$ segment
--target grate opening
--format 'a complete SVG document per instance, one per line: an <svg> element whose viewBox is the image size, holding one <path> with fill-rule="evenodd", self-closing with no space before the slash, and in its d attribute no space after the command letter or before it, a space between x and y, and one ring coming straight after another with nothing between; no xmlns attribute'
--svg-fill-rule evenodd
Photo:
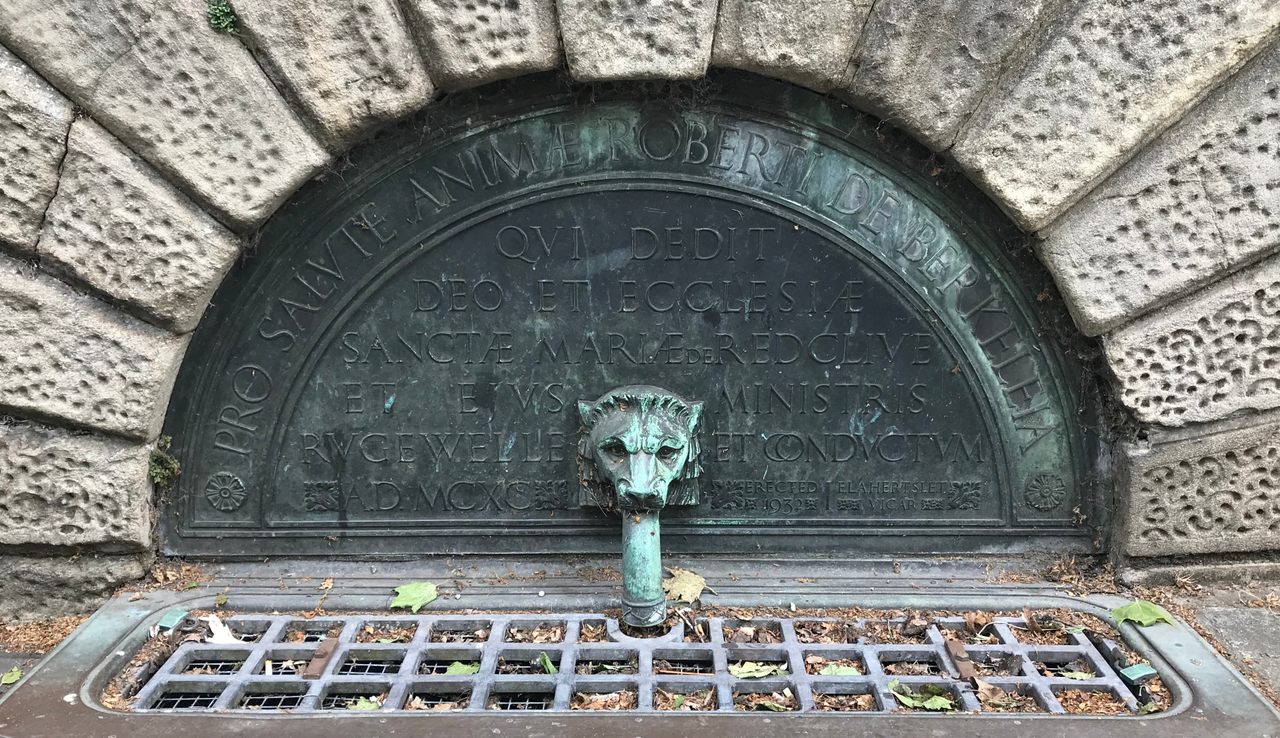
<svg viewBox="0 0 1280 738"><path fill-rule="evenodd" d="M359 628L355 639L357 643L386 644L407 644L413 640L417 631L417 625L409 621L365 621Z"/></svg>
<svg viewBox="0 0 1280 738"><path fill-rule="evenodd" d="M926 651L891 651L879 655L880 667L885 674L897 677L919 677L948 675L948 671L942 661L939 653Z"/></svg>
<svg viewBox="0 0 1280 738"><path fill-rule="evenodd" d="M1017 654L1001 651L992 651L988 652L969 650L969 654L974 667L980 676L1016 677L1023 674L1024 666L1022 657Z"/></svg>
<svg viewBox="0 0 1280 738"><path fill-rule="evenodd" d="M151 704L150 709L163 710L191 710L211 708L217 701L221 694L221 690L214 692L185 692L179 691L165 692L156 697Z"/></svg>
<svg viewBox="0 0 1280 738"><path fill-rule="evenodd" d="M243 695L237 706L239 709L272 711L281 710L291 710L300 706L305 696L301 693L257 693Z"/></svg>
<svg viewBox="0 0 1280 738"><path fill-rule="evenodd" d="M301 675L314 653L312 650L302 649L292 649L288 650L268 651L254 671L255 675L276 676L296 676Z"/></svg>
<svg viewBox="0 0 1280 738"><path fill-rule="evenodd" d="M781 626L777 621L753 620L745 621L730 620L723 623L723 637L725 642L731 644L777 644L783 641Z"/></svg>
<svg viewBox="0 0 1280 738"><path fill-rule="evenodd" d="M501 653L498 658L496 670L497 674L516 675L549 675L559 673L562 654L559 650L544 650L540 651L520 650L516 651L508 650Z"/></svg>
<svg viewBox="0 0 1280 738"><path fill-rule="evenodd" d="M232 618L226 624L236 638L243 643L256 643L262 640L272 623L265 621Z"/></svg>
<svg viewBox="0 0 1280 738"><path fill-rule="evenodd" d="M218 660L192 660L181 673L185 675L226 675L236 673L243 664L243 660L232 661Z"/></svg>
<svg viewBox="0 0 1280 738"><path fill-rule="evenodd" d="M389 690L389 685L333 688L321 697L319 706L320 710L371 710L380 708Z"/></svg>
<svg viewBox="0 0 1280 738"><path fill-rule="evenodd" d="M610 691L596 688L589 691L574 691L570 701L570 709L577 711L608 711L635 710L638 706L638 691L633 688L618 689Z"/></svg>
<svg viewBox="0 0 1280 738"><path fill-rule="evenodd" d="M831 712L860 712L881 711L882 709L874 693L874 687L870 685L865 686L847 687L832 685L815 685L813 693L814 709L818 711Z"/></svg>
<svg viewBox="0 0 1280 738"><path fill-rule="evenodd" d="M410 694L404 706L404 710L424 710L438 712L461 710L465 709L470 705L471 691L444 692L415 691Z"/></svg>
<svg viewBox="0 0 1280 738"><path fill-rule="evenodd" d="M856 644L863 635L863 630L856 622L847 621L796 620L793 625L796 635L796 640L803 644Z"/></svg>
<svg viewBox="0 0 1280 738"><path fill-rule="evenodd" d="M554 692L521 691L519 692L504 692L493 694L490 698L488 708L494 710L516 710L520 711L537 710L548 710L552 708L554 703Z"/></svg>
<svg viewBox="0 0 1280 738"><path fill-rule="evenodd" d="M337 674L341 676L360 676L394 674L398 673L406 655L402 652L385 654L351 653L343 660L338 669Z"/></svg>
<svg viewBox="0 0 1280 738"><path fill-rule="evenodd" d="M469 621L449 621L437 623L430 628L428 640L433 643L479 643L488 640L492 629L491 621L473 620Z"/></svg>
<svg viewBox="0 0 1280 738"><path fill-rule="evenodd" d="M516 621L509 625L504 635L505 643L521 643L536 644L559 643L563 641L567 632L566 624L562 621Z"/></svg>
<svg viewBox="0 0 1280 738"><path fill-rule="evenodd" d="M688 712L713 711L719 709L719 702L715 685L703 683L659 683L654 689L654 708L661 711Z"/></svg>
<svg viewBox="0 0 1280 738"><path fill-rule="evenodd" d="M577 675L596 675L605 676L615 674L637 674L639 670L639 659L638 652L618 649L594 648L584 648L577 651L574 670Z"/></svg>
<svg viewBox="0 0 1280 738"><path fill-rule="evenodd" d="M289 625L285 630L283 641L287 643L318 643L328 639L340 637L343 627L342 622L330 623L303 622Z"/></svg>

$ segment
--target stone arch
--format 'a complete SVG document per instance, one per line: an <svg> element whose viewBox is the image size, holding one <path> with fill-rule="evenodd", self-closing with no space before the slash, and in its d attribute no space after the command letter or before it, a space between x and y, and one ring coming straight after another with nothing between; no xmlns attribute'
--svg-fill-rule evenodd
<svg viewBox="0 0 1280 738"><path fill-rule="evenodd" d="M70 567L34 557L94 552L75 565L79 578L118 581L141 573L139 553L151 550L148 464L177 366L209 297L252 233L291 193L377 127L421 109L441 94L534 72L563 69L575 80L698 79L712 66L745 69L826 92L909 132L980 186L1021 228L1038 236L1037 247L1083 334L1101 336L1117 395L1141 427L1119 450L1117 555L1146 557L1280 549L1277 518L1280 433L1279 166L1280 5L1239 0L1157 2L957 0L925 6L906 0L813 3L796 0L663 0L657 3L526 0L508 3L449 0L240 0L232 34L211 28L204 4L188 0L145 7L119 0L13 0L0 9L0 160L0 260L0 411L13 420L0 427L0 468L10 496L22 495L23 523L3 525L5 581L31 582L39 569L70 579ZM55 530L79 498L112 500L70 516L87 521L66 535ZM139 522L126 526L94 522L104 508ZM49 526L32 523L37 499L50 508ZM1261 513L1223 515L1224 505Z"/></svg>

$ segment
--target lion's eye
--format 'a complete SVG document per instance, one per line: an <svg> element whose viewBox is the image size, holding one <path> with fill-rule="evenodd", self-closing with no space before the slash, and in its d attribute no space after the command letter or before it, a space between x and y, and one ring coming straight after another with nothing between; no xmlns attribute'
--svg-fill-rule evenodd
<svg viewBox="0 0 1280 738"><path fill-rule="evenodd" d="M624 445L618 441L612 441L603 445L601 449L605 454L615 459L620 458L626 455L626 450Z"/></svg>
<svg viewBox="0 0 1280 738"><path fill-rule="evenodd" d="M679 450L671 446L662 446L657 453L658 457L664 461L671 461L678 455Z"/></svg>

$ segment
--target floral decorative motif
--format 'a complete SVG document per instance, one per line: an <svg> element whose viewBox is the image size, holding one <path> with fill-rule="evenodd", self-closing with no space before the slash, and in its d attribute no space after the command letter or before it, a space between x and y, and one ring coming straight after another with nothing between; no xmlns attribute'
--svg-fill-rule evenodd
<svg viewBox="0 0 1280 738"><path fill-rule="evenodd" d="M948 498L947 507L951 509L962 510L978 509L982 493L982 482L973 481L963 482L956 482L952 481L953 488Z"/></svg>
<svg viewBox="0 0 1280 738"><path fill-rule="evenodd" d="M1024 498L1028 505L1038 510L1045 511L1051 510L1061 505L1066 496L1066 485L1060 476L1049 474L1038 474L1031 478L1026 487Z"/></svg>
<svg viewBox="0 0 1280 738"><path fill-rule="evenodd" d="M335 511L339 509L340 487L338 481L306 481L304 485L304 507L309 512Z"/></svg>
<svg viewBox="0 0 1280 738"><path fill-rule="evenodd" d="M223 512L233 512L241 508L247 497L247 492L241 479L227 471L213 474L208 480L205 489L205 496L209 503L216 509Z"/></svg>

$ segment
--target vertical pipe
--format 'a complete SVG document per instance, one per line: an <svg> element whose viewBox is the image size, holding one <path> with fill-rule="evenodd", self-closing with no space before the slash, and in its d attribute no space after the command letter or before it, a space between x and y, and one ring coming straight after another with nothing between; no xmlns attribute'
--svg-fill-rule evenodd
<svg viewBox="0 0 1280 738"><path fill-rule="evenodd" d="M633 627L650 627L661 624L665 620L666 612L665 597L661 586L662 574L659 517L657 510L624 511L623 516L623 622Z"/></svg>

